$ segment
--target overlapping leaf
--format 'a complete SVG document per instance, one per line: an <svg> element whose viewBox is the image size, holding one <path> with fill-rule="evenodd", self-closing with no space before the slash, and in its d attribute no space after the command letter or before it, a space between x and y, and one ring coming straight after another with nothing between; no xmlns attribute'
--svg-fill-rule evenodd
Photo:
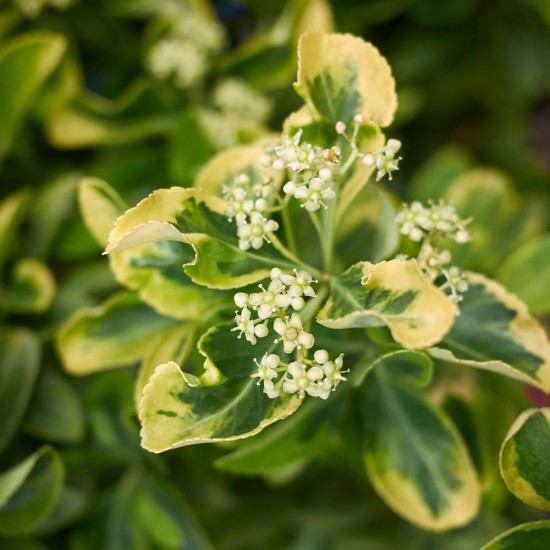
<svg viewBox="0 0 550 550"><path fill-rule="evenodd" d="M83 308L66 321L57 334L57 347L65 369L69 372L82 375L114 367L130 365L142 359L154 338L175 325L178 321L160 315L145 304L134 294L129 292L115 295L100 306L93 308Z"/></svg>
<svg viewBox="0 0 550 550"><path fill-rule="evenodd" d="M422 348L432 345L442 339L450 329L457 313L457 308L442 291L430 283L422 273L414 260L404 260L396 259L378 264L363 262L354 265L341 275L331 280L331 295L329 300L317 316L318 322L330 328L352 328L387 325L396 341L408 348Z"/></svg>
<svg viewBox="0 0 550 550"><path fill-rule="evenodd" d="M0 474L0 535L19 536L31 532L52 512L61 493L64 475L64 467L57 453L50 446L44 446L24 460Z"/></svg>
<svg viewBox="0 0 550 550"><path fill-rule="evenodd" d="M159 366L144 389L140 407L142 445L154 453L186 445L205 442L239 439L256 434L269 425L293 413L302 401L298 398L284 393L279 399L269 399L250 376L256 368L254 358L260 359L264 353L276 347L270 338L261 339L254 347L240 340L229 325L223 325L209 330L199 342L199 349L206 358L204 374L200 378L190 377L181 371L176 363L169 362Z"/></svg>
<svg viewBox="0 0 550 550"><path fill-rule="evenodd" d="M469 287L460 306L460 315L448 335L430 353L434 358L484 369L504 374L541 388L546 391L550 391L550 343L542 327L528 312L526 306L515 296L509 293L499 284L481 275L468 273Z"/></svg>

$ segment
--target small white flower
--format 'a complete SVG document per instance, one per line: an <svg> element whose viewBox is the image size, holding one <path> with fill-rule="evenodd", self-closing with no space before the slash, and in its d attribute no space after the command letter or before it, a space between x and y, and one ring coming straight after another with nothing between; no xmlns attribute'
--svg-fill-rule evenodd
<svg viewBox="0 0 550 550"><path fill-rule="evenodd" d="M283 390L288 393L293 394L298 392L300 398L304 398L305 392L314 397L319 396L320 388L318 381L323 378L323 371L318 367L312 367L308 370L304 364L299 362L293 362L289 364L283 385Z"/></svg>
<svg viewBox="0 0 550 550"><path fill-rule="evenodd" d="M301 297L303 296L312 297L316 296L315 292L310 283L317 282L307 271L303 270L299 271L295 270L295 277L290 276L288 280L287 287L289 285L288 294L294 297Z"/></svg>
<svg viewBox="0 0 550 550"><path fill-rule="evenodd" d="M239 292L234 295L234 301L238 308L245 308L248 303L249 295L243 292Z"/></svg>
<svg viewBox="0 0 550 550"><path fill-rule="evenodd" d="M235 319L237 326L231 330L233 331L240 330L238 338L241 338L243 334L248 341L252 344L255 345L257 341L257 336L261 338L267 336L266 328L263 324L255 325L251 318L251 313L248 308L244 308L241 313L237 313Z"/></svg>
<svg viewBox="0 0 550 550"><path fill-rule="evenodd" d="M266 234L277 230L279 226L278 223L273 220L269 220L263 216L260 212L253 211L250 215L250 221L238 226L237 232L239 239L239 248L244 251L249 249L251 247L255 249L261 248L265 242L270 242L266 235Z"/></svg>
<svg viewBox="0 0 550 550"><path fill-rule="evenodd" d="M301 348L310 349L314 343L314 338L312 334L306 332L303 328L301 319L297 313L293 313L291 317L287 317L284 319L278 318L274 321L273 328L281 337L277 341L282 340L285 353L291 354L296 348L301 349Z"/></svg>
<svg viewBox="0 0 550 550"><path fill-rule="evenodd" d="M341 135L345 133L346 129L346 124L342 121L338 121L335 126L335 132Z"/></svg>
<svg viewBox="0 0 550 550"><path fill-rule="evenodd" d="M275 354L265 354L259 364L255 358L254 360L258 367L258 371L250 376L253 378L258 378L257 384L259 385L261 382L268 383L279 376L276 370L278 368L280 361L280 357Z"/></svg>

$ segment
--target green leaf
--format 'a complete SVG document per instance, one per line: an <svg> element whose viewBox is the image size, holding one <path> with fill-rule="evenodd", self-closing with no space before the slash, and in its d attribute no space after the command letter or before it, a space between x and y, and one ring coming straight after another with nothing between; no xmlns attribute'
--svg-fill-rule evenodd
<svg viewBox="0 0 550 550"><path fill-rule="evenodd" d="M105 182L97 178L84 178L79 182L78 193L78 198L80 210L87 228L99 244L104 247L108 245L108 236L115 222L127 209L127 205L114 189Z"/></svg>
<svg viewBox="0 0 550 550"><path fill-rule="evenodd" d="M363 262L354 265L341 275L331 280L331 294L329 300L317 316L317 321L327 327L337 329L387 325L395 340L407 348L420 348L427 347L441 340L450 329L457 313L457 307L442 291L430 283L420 270L415 260L404 260L396 259L375 264Z"/></svg>
<svg viewBox="0 0 550 550"><path fill-rule="evenodd" d="M197 338L196 334L197 330L195 326L187 323L182 323L174 327L159 335L156 340L152 343L147 354L140 367L136 381L135 388L135 402L138 409L142 396L143 390L158 365L172 361L178 364L183 364L189 355L194 351L197 342Z"/></svg>
<svg viewBox="0 0 550 550"><path fill-rule="evenodd" d="M301 36L298 47L298 71L296 89L306 102L312 113L334 124L339 121L348 122L357 114L362 114L366 121L372 121L382 127L391 125L397 105L397 98L395 92L395 83L388 64L375 47L359 38L349 35L312 32Z"/></svg>
<svg viewBox="0 0 550 550"><path fill-rule="evenodd" d="M460 315L448 335L436 347L429 350L430 355L444 361L485 369L512 377L547 391L550 391L550 343L542 327L528 312L526 306L515 296L509 293L499 284L478 274L468 273L469 289L464 295L460 307Z"/></svg>
<svg viewBox="0 0 550 550"><path fill-rule="evenodd" d="M215 467L235 474L250 475L264 475L293 465L298 461L308 460L319 454L328 444L331 425L331 418L334 419L334 408L316 400L308 400L298 411L285 421L269 427L253 438L239 442L237 449L215 461Z"/></svg>
<svg viewBox="0 0 550 550"><path fill-rule="evenodd" d="M29 205L31 196L29 190L25 189L12 194L3 200L0 204L0 241L2 245L0 248L0 268L10 256L17 243L16 233Z"/></svg>
<svg viewBox="0 0 550 550"><path fill-rule="evenodd" d="M542 409L529 409L520 415L510 429L502 445L500 455L500 471L509 490L517 497L531 506L545 510L550 511L550 408Z"/></svg>
<svg viewBox="0 0 550 550"><path fill-rule="evenodd" d="M82 440L84 436L85 426L84 410L78 394L69 382L53 368L44 368L40 374L31 402L24 419L23 426L26 432L42 439L63 443L74 443Z"/></svg>
<svg viewBox="0 0 550 550"><path fill-rule="evenodd" d="M376 490L390 508L412 523L428 530L442 531L462 526L475 517L480 503L480 487L468 452L457 430L444 413L419 395L391 382L378 374L374 385L369 389L363 411L365 426L365 441L364 460L370 478Z"/></svg>
<svg viewBox="0 0 550 550"><path fill-rule="evenodd" d="M50 181L37 192L33 192L33 197L26 220L27 227L25 232L24 255L45 260L50 255L53 245L57 244L57 240L61 227L74 214L74 203L77 175L73 173L65 173Z"/></svg>
<svg viewBox="0 0 550 550"><path fill-rule="evenodd" d="M431 380L433 373L433 363L430 357L425 353L417 351L405 350L398 350L386 353L372 360L361 362L353 368L350 378L350 382L356 387L360 386L363 382L365 378L374 368L378 369L382 369L391 377L398 381L409 382L421 387L428 385Z"/></svg>
<svg viewBox="0 0 550 550"><path fill-rule="evenodd" d="M234 178L243 173L248 174L252 182L262 182L266 177L270 179L277 189L281 184L283 179L283 173L272 168L263 167L259 161L264 152L264 148L278 139L278 135L270 135L251 144L231 147L218 153L207 162L198 173L195 182L195 187L213 195L219 195L223 186L227 184Z"/></svg>
<svg viewBox="0 0 550 550"><path fill-rule="evenodd" d="M487 168L473 168L463 173L447 186L442 198L455 207L460 216L471 219L468 229L472 237L466 248L456 243L450 243L447 247L455 258L460 258L461 264L475 270L493 272L514 247L538 230L536 218L527 211L520 211L520 198L506 174L498 170Z"/></svg>
<svg viewBox="0 0 550 550"><path fill-rule="evenodd" d="M212 548L205 535L197 523L189 506L178 491L172 485L136 469L130 469L119 482L109 503L107 519L106 539L102 547L114 550L156 548L170 550L189 548L200 550Z"/></svg>
<svg viewBox="0 0 550 550"><path fill-rule="evenodd" d="M498 270L497 277L507 289L519 296L526 304L531 312L536 315L543 315L550 312L550 295L546 281L550 280L550 234L532 240L520 246L504 263Z"/></svg>
<svg viewBox="0 0 550 550"><path fill-rule="evenodd" d="M16 263L12 271L10 285L7 289L0 287L0 308L8 312L21 313L43 313L49 308L55 296L56 286L54 276L46 264L39 260L31 258L23 258Z"/></svg>
<svg viewBox="0 0 550 550"><path fill-rule="evenodd" d="M0 51L0 81L3 85L0 89L0 162L8 151L14 138L16 130L30 107L36 94L60 61L66 49L66 40L62 35L52 32L42 31L23 34L11 39Z"/></svg>
<svg viewBox="0 0 550 550"><path fill-rule="evenodd" d="M199 351L206 357L204 374L199 378L184 374L175 362L169 362L158 366L143 392L140 408L142 446L155 453L186 445L205 442L234 440L252 436L267 426L292 414L302 402L299 398L284 394L281 398L269 399L250 376L256 369L254 358L260 359L263 354L275 348L272 340L268 338L262 339L254 346L238 338L229 325L223 325L209 330L199 341Z"/></svg>
<svg viewBox="0 0 550 550"><path fill-rule="evenodd" d="M196 285L184 271L184 265L193 260L193 250L189 245L173 241L161 241L149 244L145 244L110 254L110 266L118 282L131 290L135 290L143 301L161 314L177 319L204 322L225 306L220 293Z"/></svg>
<svg viewBox="0 0 550 550"><path fill-rule="evenodd" d="M61 493L64 475L64 466L54 449L48 446L44 446L21 462L0 474L0 535L20 536L32 532L39 524L54 508Z"/></svg>
<svg viewBox="0 0 550 550"><path fill-rule="evenodd" d="M16 431L28 405L38 374L41 356L40 344L35 335L29 331L23 328L4 330L0 335L0 451L7 445Z"/></svg>
<svg viewBox="0 0 550 550"><path fill-rule="evenodd" d="M415 173L411 183L411 195L418 200L425 202L439 198L443 196L446 189L462 174L470 167L472 162L470 158L464 150L456 146L447 146L438 150L422 164Z"/></svg>
<svg viewBox="0 0 550 550"><path fill-rule="evenodd" d="M153 136L166 134L176 127L176 114L158 96L149 81L135 80L118 98L108 99L84 92L72 98L46 120L46 130L47 136L52 145L61 149L75 149L94 146L117 145L131 143Z"/></svg>
<svg viewBox="0 0 550 550"><path fill-rule="evenodd" d="M268 276L272 268L276 266L285 269L292 269L298 265L280 252L283 247L274 235L270 236L272 243L266 243L259 250L251 249L244 251L239 249L235 225L224 216L210 209L206 204L191 198L183 206L177 217L177 227L183 233L187 234L196 251L196 260L186 266L185 271L195 283L212 288L224 289L237 288L254 283ZM193 233L205 233L207 237L201 235L189 236Z"/></svg>
<svg viewBox="0 0 550 550"><path fill-rule="evenodd" d="M186 189L178 187L173 187L169 189L160 189L153 192L134 207L128 210L117 219L108 237L108 245L105 251L106 254L127 249L143 244L147 244L161 240L174 240L187 243L185 236L175 228L176 217L183 205L192 197L197 197L201 200L206 200L205 194L195 189Z"/></svg>
<svg viewBox="0 0 550 550"><path fill-rule="evenodd" d="M519 525L505 532L483 546L481 550L543 550L547 549L550 543L550 520L542 520Z"/></svg>
<svg viewBox="0 0 550 550"><path fill-rule="evenodd" d="M339 256L345 258L348 265L365 259L374 262L378 262L392 255L398 247L400 238L398 226L395 222L396 211L391 196L376 185L372 183L356 195L348 208L341 217L336 228L336 239ZM358 242L367 244L358 246Z"/></svg>
<svg viewBox="0 0 550 550"><path fill-rule="evenodd" d="M66 321L57 334L57 347L65 369L72 374L83 375L111 368L130 365L140 360L147 352L152 340L157 336L175 325L177 321L160 315L143 303L132 293L121 293L114 296L96 308L83 308Z"/></svg>

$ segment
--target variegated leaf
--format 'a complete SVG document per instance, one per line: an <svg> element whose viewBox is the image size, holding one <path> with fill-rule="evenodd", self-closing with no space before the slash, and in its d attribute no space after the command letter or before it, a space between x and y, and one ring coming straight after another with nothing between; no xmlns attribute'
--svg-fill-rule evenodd
<svg viewBox="0 0 550 550"><path fill-rule="evenodd" d="M378 125L384 127L391 124L397 105L394 80L387 62L375 47L359 38L351 35L312 32L302 35L298 48L298 73L295 87L313 113L334 124L338 121L348 122L357 114L362 114L366 121L373 121Z"/></svg>
<svg viewBox="0 0 550 550"><path fill-rule="evenodd" d="M62 34L51 32L44 31L21 34L10 40L0 51L0 80L2 84L0 95L0 161L7 152L13 140L16 130L27 110L31 107L33 99L60 61L67 47L67 41Z"/></svg>
<svg viewBox="0 0 550 550"><path fill-rule="evenodd" d="M224 185L231 183L233 178L243 173L248 174L252 182L261 182L269 178L277 189L282 184L283 173L274 169L263 167L259 161L266 146L278 139L278 135L270 135L249 145L239 145L222 151L212 158L198 173L195 182L195 187L200 190L215 195L219 195Z"/></svg>
<svg viewBox="0 0 550 550"><path fill-rule="evenodd" d="M178 364L183 364L187 358L193 351L197 342L196 327L188 323L182 323L174 327L159 335L155 341L151 344L147 355L140 366L135 385L135 395L136 409L139 409L139 404L141 400L144 387L145 387L158 365L172 361Z"/></svg>
<svg viewBox="0 0 550 550"><path fill-rule="evenodd" d="M109 253L161 240L172 240L187 242L184 235L174 227L176 216L183 204L192 197L196 197L204 201L204 195L195 189L186 189L178 187L173 187L169 189L160 189L152 193L134 207L128 210L117 219L108 237L108 245L104 253Z"/></svg>
<svg viewBox="0 0 550 550"><path fill-rule="evenodd" d="M542 315L550 313L550 294L547 283L550 278L550 234L522 244L504 263L498 270L497 276L504 286L523 300L533 314Z"/></svg>
<svg viewBox="0 0 550 550"><path fill-rule="evenodd" d="M258 281L268 276L271 269L276 266L285 269L291 269L298 266L287 254L281 254L282 246L274 236L271 243L266 243L259 249L240 250L235 225L224 216L212 210L204 203L189 199L180 210L177 216L177 228L185 234L196 250L196 259L185 267L185 272L198 284L212 288L225 289L241 287Z"/></svg>
<svg viewBox="0 0 550 550"><path fill-rule="evenodd" d="M457 314L457 307L442 291L430 283L420 270L415 260L406 260L396 259L375 264L363 262L354 265L341 275L331 280L331 292L330 299L317 316L318 322L330 328L340 329L387 325L394 339L405 347L413 349L427 347L441 340L450 329Z"/></svg>
<svg viewBox="0 0 550 550"><path fill-rule="evenodd" d="M160 315L145 304L133 293L121 293L111 298L98 307L81 309L65 322L57 334L56 344L65 369L72 374L83 375L111 368L130 365L142 359L154 338L175 325L178 321Z"/></svg>
<svg viewBox="0 0 550 550"><path fill-rule="evenodd" d="M78 193L78 197L79 205L85 224L92 235L101 246L105 247L108 243L108 236L115 222L128 208L123 200L114 189L104 181L97 178L84 178L79 182Z"/></svg>
<svg viewBox="0 0 550 550"><path fill-rule="evenodd" d="M350 382L356 387L361 385L368 374L374 369L383 369L390 376L396 380L406 382L411 382L420 387L425 386L430 382L433 372L433 363L430 357L424 352L409 350L398 350L389 352L377 357L373 360L361 362L353 368L350 377Z"/></svg>
<svg viewBox="0 0 550 550"><path fill-rule="evenodd" d="M170 362L159 365L143 391L140 410L142 446L153 452L159 452L186 445L207 442L240 439L254 435L267 426L293 413L301 403L300 398L284 394L281 398L269 399L250 376L256 369L254 358L260 359L264 353L275 348L272 338L262 339L254 346L238 338L229 324L210 329L199 341L200 352L206 357L203 374L200 378L187 376L176 363Z"/></svg>
<svg viewBox="0 0 550 550"><path fill-rule="evenodd" d="M531 506L550 512L550 407L542 409L529 409L520 415L510 429L501 448L500 457L500 471L509 490L517 497Z"/></svg>
<svg viewBox="0 0 550 550"><path fill-rule="evenodd" d="M445 361L467 365L500 373L522 381L550 392L550 343L542 327L528 312L526 307L516 296L509 293L499 284L479 274L468 273L469 289L464 295L460 307L460 315L448 335L435 348L428 350L432 356Z"/></svg>
<svg viewBox="0 0 550 550"><path fill-rule="evenodd" d="M54 298L56 290L56 283L52 273L46 264L39 260L32 258L23 258L15 264L10 277L9 286L0 288L0 309L10 312L19 313L43 313L49 308Z"/></svg>
<svg viewBox="0 0 550 550"><path fill-rule="evenodd" d="M412 523L429 530L443 531L464 525L476 515L479 507L481 490L468 452L457 430L446 415L422 397L389 380L377 373L376 382L369 390L364 407L365 437L364 461L370 478L377 492L392 509Z"/></svg>
<svg viewBox="0 0 550 550"><path fill-rule="evenodd" d="M218 292L197 286L184 271L184 265L193 260L193 249L187 244L170 240L166 240L137 246L110 254L110 266L118 282L129 289L136 291L144 302L163 315L177 319L204 322L226 305Z"/></svg>
<svg viewBox="0 0 550 550"><path fill-rule="evenodd" d="M521 524L503 533L482 547L482 550L546 550L550 544L550 520L542 520L529 523Z"/></svg>

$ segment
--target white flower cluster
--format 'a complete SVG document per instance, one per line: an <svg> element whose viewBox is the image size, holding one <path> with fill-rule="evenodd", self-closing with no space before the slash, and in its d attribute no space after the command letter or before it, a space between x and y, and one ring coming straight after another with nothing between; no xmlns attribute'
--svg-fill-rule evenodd
<svg viewBox="0 0 550 550"><path fill-rule="evenodd" d="M14 2L23 14L26 17L33 18L38 16L42 11L44 9L48 7L52 7L58 10L63 10L69 7L73 2L73 0L14 0Z"/></svg>
<svg viewBox="0 0 550 550"><path fill-rule="evenodd" d="M241 117L261 123L266 122L270 115L272 108L272 104L265 96L253 89L243 80L235 78L227 78L218 84L213 93L213 103L221 110L228 113L233 113Z"/></svg>
<svg viewBox="0 0 550 550"><path fill-rule="evenodd" d="M326 208L324 201L333 199L336 195L332 186L335 176L335 168L340 158L340 153L337 148L323 149L308 143L300 143L303 130L299 130L293 137L285 136L277 143L266 148L260 160L261 165L283 172L288 169L291 174L291 178L283 187L284 193L302 201L301 206L314 213L322 206Z"/></svg>
<svg viewBox="0 0 550 550"><path fill-rule="evenodd" d="M222 30L215 22L191 13L187 13L179 17L168 33L155 43L150 50L146 59L146 66L154 76L160 79L173 78L175 85L181 88L186 88L192 85L203 77L207 69L210 56L222 47L224 38Z"/></svg>
<svg viewBox="0 0 550 550"><path fill-rule="evenodd" d="M277 354L265 354L259 363L256 361L259 370L251 376L258 379L258 384L263 383L265 393L271 398L279 397L282 391L289 394L298 394L299 398L304 398L306 393L311 396L327 399L341 381L347 380L343 375L343 353L334 360L330 360L328 352L322 349L315 351L313 360L304 359L287 363L283 362Z"/></svg>
<svg viewBox="0 0 550 550"><path fill-rule="evenodd" d="M362 159L363 164L368 167L376 166L377 172L376 181L380 181L386 174L391 181L392 178L392 173L400 168L398 164L402 157L395 157L396 153L401 149L401 141L394 139L389 139L384 147L378 151L376 151L364 155Z"/></svg>
<svg viewBox="0 0 550 550"><path fill-rule="evenodd" d="M315 297L315 292L311 284L316 282L308 272L295 270L293 274L286 273L278 268L273 268L270 274L270 282L267 289L260 285L261 292L248 294L241 291L234 296L234 301L241 311L236 313L236 327L232 330L239 331L239 337L244 336L254 346L258 339L269 335L269 321L273 319L273 330L278 336L274 343L282 343L285 354L296 354L296 360L289 363L283 362L280 356L275 354L265 354L259 363L255 359L258 369L251 378L258 378L258 384L263 383L265 393L271 398L279 397L281 391L291 394L297 393L301 399L307 394L326 399L341 381L346 379L342 376L343 354L331 362L327 350L315 350L313 361L306 358L307 350L312 349L315 341L314 336L305 330L298 312L304 308L305 304L304 298ZM252 319L252 311L256 312L258 319ZM295 310L289 315L289 309Z"/></svg>
<svg viewBox="0 0 550 550"><path fill-rule="evenodd" d="M446 237L454 240L460 244L464 244L470 240L470 235L466 227L470 220L461 220L453 206L447 204L442 201L436 204L431 202L428 207L417 201L415 201L409 205L404 204L402 209L396 217L396 222L400 227L400 233L408 236L413 242L419 242L425 238L428 234L438 233Z"/></svg>
<svg viewBox="0 0 550 550"><path fill-rule="evenodd" d="M469 220L462 220L458 215L453 207L441 201L437 204L430 203L428 207L416 201L408 205L404 204L402 209L396 217L396 222L400 227L400 232L414 242L423 242L417 257L418 265L431 282L442 276L446 279L441 288L450 290L450 299L457 302L462 299L460 294L468 291L468 282L457 266L449 266L452 259L449 250L438 250L431 242L436 235L452 239L459 244L464 244L470 240L470 235L466 227Z"/></svg>
<svg viewBox="0 0 550 550"><path fill-rule="evenodd" d="M335 128L336 132L344 137L351 147L352 151L350 159L361 158L364 165L368 167L377 167L377 172L376 181L381 180L386 174L391 181L393 172L399 169L399 162L402 158L395 156L401 148L401 141L394 139L389 139L383 148L379 150L366 153L360 152L357 142L360 126L364 123L363 115L359 114L353 118L354 123L352 135L348 136L346 133L347 128L345 123L341 121L337 122Z"/></svg>
<svg viewBox="0 0 550 550"><path fill-rule="evenodd" d="M274 188L269 179L261 183L252 184L249 174L243 173L236 177L231 185L223 187L222 194L227 204L226 215L231 222L234 218L237 225L237 234L239 238L239 248L244 251L251 248L258 249L262 247L265 242L270 242L267 236L268 233L276 231L280 226L275 220L269 219L265 216L273 199Z"/></svg>

